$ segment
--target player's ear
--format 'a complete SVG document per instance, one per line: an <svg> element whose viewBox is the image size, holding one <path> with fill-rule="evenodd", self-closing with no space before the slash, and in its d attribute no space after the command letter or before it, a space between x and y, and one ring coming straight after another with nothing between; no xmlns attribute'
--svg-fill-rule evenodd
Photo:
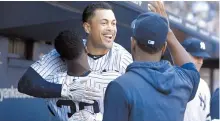
<svg viewBox="0 0 220 121"><path fill-rule="evenodd" d="M162 54L163 56L165 52L167 47L167 43L166 41L162 48Z"/></svg>
<svg viewBox="0 0 220 121"><path fill-rule="evenodd" d="M85 22L83 24L84 29L87 34L89 34L91 30L91 27L89 23Z"/></svg>
<svg viewBox="0 0 220 121"><path fill-rule="evenodd" d="M135 50L137 42L136 41L132 36L131 38L131 48Z"/></svg>
<svg viewBox="0 0 220 121"><path fill-rule="evenodd" d="M131 39L131 51L134 52L135 52L136 48L136 41L132 36Z"/></svg>
<svg viewBox="0 0 220 121"><path fill-rule="evenodd" d="M133 37L130 38L131 42L131 49L133 49L133 48L134 44L133 46L134 41L133 43Z"/></svg>

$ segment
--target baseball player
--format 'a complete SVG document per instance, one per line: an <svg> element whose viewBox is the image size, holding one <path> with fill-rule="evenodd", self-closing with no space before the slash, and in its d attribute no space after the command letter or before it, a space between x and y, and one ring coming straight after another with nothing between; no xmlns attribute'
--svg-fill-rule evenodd
<svg viewBox="0 0 220 121"><path fill-rule="evenodd" d="M124 73L128 65L133 61L130 53L125 49L117 43L113 42L115 38L117 30L116 25L116 20L114 14L110 5L103 2L99 2L88 5L85 9L83 13L83 17L84 27L88 35L88 39L84 41L85 43L85 47L87 52L90 69L93 71L117 71L120 73ZM49 83L44 79L50 75L54 75L58 72L63 72L67 69L65 63L55 49L45 55L38 61L31 65L24 74L21 78L18 84L18 90L21 92L32 96L46 98L57 98L61 96L59 93L53 94L53 87L51 90L50 85L54 83ZM36 88L33 87L34 84L41 85ZM28 85L22 85L22 83L25 83L28 82Z"/></svg>
<svg viewBox="0 0 220 121"><path fill-rule="evenodd" d="M195 95L199 82L199 72L197 71L192 59L178 41L169 26L166 13L162 2L156 2L155 8L157 13L149 12L141 14L132 23L131 51L135 61L127 67L127 72L109 84L105 92L103 121L182 121L184 117L184 112L188 101L193 99ZM173 66L167 61L161 59L161 57L164 53L167 45L168 45L175 64L177 66Z"/></svg>
<svg viewBox="0 0 220 121"><path fill-rule="evenodd" d="M210 115L209 117L210 111L210 90L207 83L202 79L200 77L200 82L194 99L187 104L187 107L185 112L184 121L205 121L210 120ZM194 38L187 38L182 44L182 45L190 55L194 62L198 71L200 71L201 67L202 67L203 61L204 58L208 58L210 57L206 51L206 48L205 43L198 39Z"/></svg>
<svg viewBox="0 0 220 121"><path fill-rule="evenodd" d="M66 63L67 67L67 72L60 72L55 75L46 77L47 81L58 84L62 84L62 88L61 93L62 97L67 97L65 98L51 98L47 99L49 109L53 115L57 117L62 121L70 121L75 120L80 118L73 115L77 112L87 112L87 116L81 117L80 120L84 119L87 121L91 119L99 120L101 119L97 119L97 115L102 117L103 109L103 99L106 88L109 82L120 76L120 72L111 71L105 72L95 72L90 70L85 49L83 45L82 39L78 36L76 32L64 31L59 34L55 40L55 48L62 58ZM69 93L72 96L68 96ZM86 102L88 103L81 103Z"/></svg>
<svg viewBox="0 0 220 121"><path fill-rule="evenodd" d="M83 26L88 36L87 40L84 40L87 53L88 57L88 61L91 71L107 72L112 71L116 71L122 74L125 72L127 66L132 62L132 58L130 53L126 51L123 47L116 43L114 41L117 31L116 24L116 20L114 14L110 5L104 2L98 2L88 5L84 10L82 18L83 22ZM61 84L58 84L47 81L44 79L48 79L53 76L60 72L66 72L67 70L66 62L62 58L58 52L55 49L50 52L44 56L38 61L31 65L24 74L19 81L18 86L18 91L32 96L44 98L60 98L73 97L75 93L67 93L68 96L64 96L61 94L63 87ZM85 100L77 100L83 102L88 103L88 101L92 102L94 98L88 98ZM90 93L96 94L96 92L92 91Z"/></svg>

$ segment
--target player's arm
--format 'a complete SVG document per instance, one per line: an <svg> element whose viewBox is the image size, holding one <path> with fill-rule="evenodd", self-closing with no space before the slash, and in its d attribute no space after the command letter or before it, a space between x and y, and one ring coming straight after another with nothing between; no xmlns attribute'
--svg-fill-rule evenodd
<svg viewBox="0 0 220 121"><path fill-rule="evenodd" d="M169 31L167 35L167 41L169 49L171 53L172 58L174 62L174 64L180 67L181 67L180 73L185 80L189 80L188 82L186 81L191 87L192 91L190 99L193 99L196 93L200 79L200 76L198 71L197 71L192 59L188 53L179 42L170 28L169 26ZM158 2L153 2L152 5L149 6L152 11L158 13L162 16L166 18L168 20L167 14L165 10L164 3L163 5L162 1L156 1ZM169 22L168 23L169 25Z"/></svg>
<svg viewBox="0 0 220 121"><path fill-rule="evenodd" d="M195 96L196 92L198 88L198 86L200 79L200 75L195 66L192 59L187 52L179 42L176 38L173 32L170 30L168 33L167 37L167 41L169 49L171 53L172 59L173 57L174 64L182 68L181 69L179 72L179 73L185 82L183 83L187 83L191 88L191 95L189 101L193 99Z"/></svg>
<svg viewBox="0 0 220 121"><path fill-rule="evenodd" d="M57 84L49 82L42 78L33 68L29 67L25 73L21 78L19 81L18 86L18 91L25 94L36 97L43 98L60 98L61 96L61 94L62 84Z"/></svg>
<svg viewBox="0 0 220 121"><path fill-rule="evenodd" d="M62 61L59 56L55 49L45 55L39 60L33 64L28 68L24 74L20 79L18 83L18 91L22 93L27 94L31 96L43 98L56 98L61 97L61 89L62 85L53 83L50 83L54 81L46 80L45 79L54 72L59 71L60 68L58 67L62 67L61 63L57 63L61 61Z"/></svg>
<svg viewBox="0 0 220 121"><path fill-rule="evenodd" d="M18 91L35 97L46 98L66 98L70 100L81 102L89 103L91 104L95 102L92 100L98 100L101 96L100 90L98 90L95 88L90 88L85 86L84 83L90 79L87 77L82 77L79 79L73 80L73 78L69 76L67 77L70 77L64 80L63 81L62 75L60 78L59 75L49 76L48 76L45 81L39 74L34 71L35 70L30 68L26 71L29 73L25 73L18 83ZM61 84L50 83L53 82L60 82Z"/></svg>
<svg viewBox="0 0 220 121"><path fill-rule="evenodd" d="M193 63L193 60L192 59L187 52L182 46L179 42L176 37L172 31L170 27L169 22L166 11L165 10L164 3L163 5L162 1L156 1L152 2L149 3L152 3L148 5L149 9L153 12L160 14L162 16L167 19L168 23L168 28L169 30L167 36L167 42L169 49L171 53L171 55L175 65L182 66L184 64L189 63Z"/></svg>
<svg viewBox="0 0 220 121"><path fill-rule="evenodd" d="M106 92L105 91L104 108L104 112L103 121L128 121L129 113L129 105L128 100L125 93L122 88L117 82L113 81L108 85Z"/></svg>

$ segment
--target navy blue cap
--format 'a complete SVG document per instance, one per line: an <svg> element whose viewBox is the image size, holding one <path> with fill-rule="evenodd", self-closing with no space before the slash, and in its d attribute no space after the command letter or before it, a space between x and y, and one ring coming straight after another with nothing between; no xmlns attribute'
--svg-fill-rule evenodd
<svg viewBox="0 0 220 121"><path fill-rule="evenodd" d="M167 20L163 17L156 13L151 12L147 12L147 13L140 14L131 24L132 32L134 39L140 43L140 44L144 44L146 46L153 48L159 49L163 46L167 39L168 29L168 24Z"/></svg>
<svg viewBox="0 0 220 121"><path fill-rule="evenodd" d="M210 56L206 51L206 47L204 42L198 39L194 38L187 38L182 44L182 45L186 50L188 52L193 56L198 57L205 58L209 58Z"/></svg>

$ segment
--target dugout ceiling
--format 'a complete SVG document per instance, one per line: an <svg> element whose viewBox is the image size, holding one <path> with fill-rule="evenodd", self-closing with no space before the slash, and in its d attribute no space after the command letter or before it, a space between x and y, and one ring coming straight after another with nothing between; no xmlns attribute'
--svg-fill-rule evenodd
<svg viewBox="0 0 220 121"><path fill-rule="evenodd" d="M0 1L0 34L7 36L15 36L25 38L31 38L35 40L42 40L49 41L53 40L58 33L63 30L68 29L75 29L81 32L85 38L85 34L81 25L81 16L83 9L89 4L93 1L64 1L57 2L53 1L49 2L37 1L28 2L26 1L19 2L5 1ZM123 1L123 2L110 1L112 2L108 2L113 6L118 23L118 31L116 39L116 42L123 45L126 49L130 50L130 34L131 36L130 24L138 15L139 13L147 11L145 6L147 5L147 1L140 2L136 3ZM187 36L193 36L201 39L208 43L210 47L209 52L211 54L216 53L211 56L218 58L218 45L219 41L217 37L210 33L193 25L181 18L173 15L169 13L169 18L172 28L180 30Z"/></svg>

